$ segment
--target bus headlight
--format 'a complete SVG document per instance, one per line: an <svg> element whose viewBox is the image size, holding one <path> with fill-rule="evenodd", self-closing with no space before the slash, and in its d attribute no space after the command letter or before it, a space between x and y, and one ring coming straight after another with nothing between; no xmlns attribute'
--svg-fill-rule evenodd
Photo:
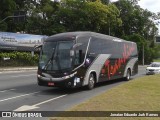
<svg viewBox="0 0 160 120"><path fill-rule="evenodd" d="M75 72L67 76L62 77L62 79L67 79L71 78L75 76L76 73L77 75L77 72Z"/></svg>

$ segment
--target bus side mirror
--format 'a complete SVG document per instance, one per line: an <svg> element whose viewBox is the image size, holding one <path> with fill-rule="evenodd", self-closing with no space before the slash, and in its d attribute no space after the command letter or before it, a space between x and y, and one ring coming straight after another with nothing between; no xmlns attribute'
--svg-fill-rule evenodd
<svg viewBox="0 0 160 120"><path fill-rule="evenodd" d="M82 50L76 50L75 53L75 65L79 65L82 64L83 61L82 56Z"/></svg>
<svg viewBox="0 0 160 120"><path fill-rule="evenodd" d="M87 67L91 64L91 60L88 58L86 58L85 63L85 67Z"/></svg>
<svg viewBox="0 0 160 120"><path fill-rule="evenodd" d="M39 51L42 47L42 45L36 45L35 47L34 45L34 50Z"/></svg>
<svg viewBox="0 0 160 120"><path fill-rule="evenodd" d="M79 63L82 63L83 61L82 50L77 51L79 52Z"/></svg>
<svg viewBox="0 0 160 120"><path fill-rule="evenodd" d="M73 47L74 49L82 45L82 43L77 43L76 44L75 43Z"/></svg>

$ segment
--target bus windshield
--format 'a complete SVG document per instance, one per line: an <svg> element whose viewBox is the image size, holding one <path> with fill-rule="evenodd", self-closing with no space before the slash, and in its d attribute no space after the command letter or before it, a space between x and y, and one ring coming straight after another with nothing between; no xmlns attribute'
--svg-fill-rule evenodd
<svg viewBox="0 0 160 120"><path fill-rule="evenodd" d="M41 51L39 63L39 67L42 69L47 70L59 70L70 69L72 66L72 57L70 56L70 52L73 46L74 42L72 41L59 41L57 42L44 42L44 44Z"/></svg>

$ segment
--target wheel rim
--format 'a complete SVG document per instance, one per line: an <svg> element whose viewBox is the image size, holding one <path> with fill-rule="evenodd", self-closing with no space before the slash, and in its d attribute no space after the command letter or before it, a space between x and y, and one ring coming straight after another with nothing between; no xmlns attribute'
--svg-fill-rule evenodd
<svg viewBox="0 0 160 120"><path fill-rule="evenodd" d="M127 80L131 79L130 78L130 72L128 70L127 75Z"/></svg>
<svg viewBox="0 0 160 120"><path fill-rule="evenodd" d="M89 80L89 87L92 88L94 87L94 83L95 83L93 76L91 76Z"/></svg>

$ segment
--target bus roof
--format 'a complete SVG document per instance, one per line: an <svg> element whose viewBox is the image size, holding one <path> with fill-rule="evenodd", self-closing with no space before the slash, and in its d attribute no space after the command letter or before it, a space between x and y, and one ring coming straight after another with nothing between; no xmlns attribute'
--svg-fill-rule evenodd
<svg viewBox="0 0 160 120"><path fill-rule="evenodd" d="M132 41L128 41L115 37L111 36L98 33L86 31L82 31L78 32L69 32L61 33L54 35L53 35L49 37L45 40L46 42L65 40L65 41L70 40L74 40L79 36L85 36L94 37L98 37L103 39L116 41L119 42L130 42Z"/></svg>

